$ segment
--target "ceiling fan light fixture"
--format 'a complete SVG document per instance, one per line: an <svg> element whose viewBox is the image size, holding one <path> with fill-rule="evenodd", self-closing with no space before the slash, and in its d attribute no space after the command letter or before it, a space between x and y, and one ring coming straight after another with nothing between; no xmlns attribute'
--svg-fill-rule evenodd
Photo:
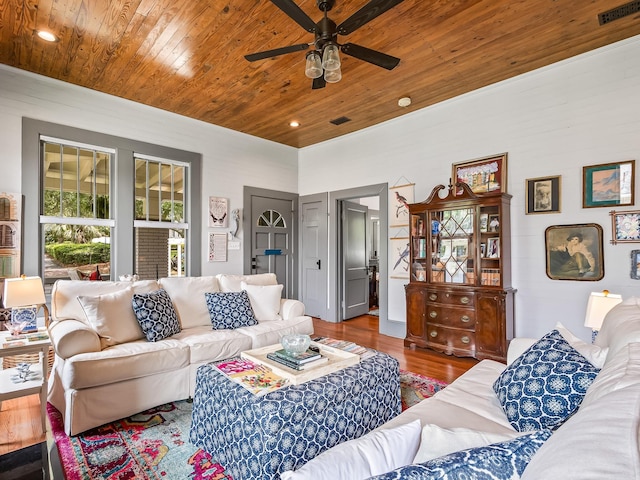
<svg viewBox="0 0 640 480"><path fill-rule="evenodd" d="M323 72L320 55L318 51L312 51L307 54L306 59L305 75L309 78L313 79L318 78L322 76Z"/></svg>
<svg viewBox="0 0 640 480"><path fill-rule="evenodd" d="M341 68L337 68L339 69L331 70L325 70L324 74L324 78L327 83L335 83L339 82L342 78Z"/></svg>
<svg viewBox="0 0 640 480"><path fill-rule="evenodd" d="M341 64L340 60L338 46L332 43L328 43L324 48L323 54L322 65L325 71L332 71L340 69Z"/></svg>

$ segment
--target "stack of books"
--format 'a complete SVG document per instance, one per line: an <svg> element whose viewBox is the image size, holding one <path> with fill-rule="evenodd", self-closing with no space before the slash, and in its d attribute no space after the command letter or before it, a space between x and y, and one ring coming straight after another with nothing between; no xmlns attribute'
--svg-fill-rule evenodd
<svg viewBox="0 0 640 480"><path fill-rule="evenodd" d="M282 365L286 366L295 370L304 370L313 368L329 361L328 357L322 356L318 351L308 350L302 354L294 355L288 352L284 348L267 354L267 358Z"/></svg>

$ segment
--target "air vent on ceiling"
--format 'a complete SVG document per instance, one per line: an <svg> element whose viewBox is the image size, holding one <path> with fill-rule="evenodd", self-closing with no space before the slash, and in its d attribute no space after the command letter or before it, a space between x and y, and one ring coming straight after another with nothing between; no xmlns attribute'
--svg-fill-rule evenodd
<svg viewBox="0 0 640 480"><path fill-rule="evenodd" d="M336 125L340 125L348 122L352 120L351 119L345 116L343 116L329 121L331 122L329 123Z"/></svg>
<svg viewBox="0 0 640 480"><path fill-rule="evenodd" d="M599 14L598 16L600 25L604 25L618 19L640 12L640 1L633 1L610 10Z"/></svg>

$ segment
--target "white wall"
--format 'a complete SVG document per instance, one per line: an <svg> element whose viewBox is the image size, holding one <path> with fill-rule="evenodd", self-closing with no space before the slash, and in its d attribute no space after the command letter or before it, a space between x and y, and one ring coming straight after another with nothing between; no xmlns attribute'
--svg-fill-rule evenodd
<svg viewBox="0 0 640 480"><path fill-rule="evenodd" d="M582 209L582 166L637 159L636 182L640 169L640 36L610 46L401 117L377 126L300 150L299 193L303 195L387 182L391 186L406 178L415 184L415 201L423 201L437 183L448 184L453 163L508 151L508 191L512 196L512 244L513 286L518 290L516 296L516 335L540 337L560 321L585 340L591 336L583 324L588 292L606 289L627 297L640 293L640 281L630 279L630 250L640 249L640 244L610 245L611 231L610 208ZM550 280L545 273L544 229L549 226L576 223L599 223L604 229L605 278L598 282ZM525 179L562 174L561 214L525 215ZM389 279L389 319L403 322L405 318L404 281ZM640 203L640 189L636 189L636 208ZM392 236L398 229L390 229L387 235Z"/></svg>
<svg viewBox="0 0 640 480"><path fill-rule="evenodd" d="M242 269L242 250L230 250L227 262L207 263L207 233L219 230L207 228L208 196L229 197L229 209L242 208L242 192L245 185L296 193L297 187L297 149L261 139L69 84L0 65L0 143L2 147L0 185L0 192L19 192L21 183L21 117L26 117L138 140L199 153L203 156L202 180L202 215L203 234L202 243L202 275L220 273L240 273ZM241 229L239 235L242 240L244 233Z"/></svg>

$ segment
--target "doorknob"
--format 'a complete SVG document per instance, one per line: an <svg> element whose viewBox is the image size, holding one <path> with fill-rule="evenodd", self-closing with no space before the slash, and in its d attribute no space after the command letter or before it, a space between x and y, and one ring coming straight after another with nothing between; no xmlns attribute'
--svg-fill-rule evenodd
<svg viewBox="0 0 640 480"><path fill-rule="evenodd" d="M321 268L321 260L319 260L321 259L317 260L317 263L316 261L319 271Z"/></svg>

